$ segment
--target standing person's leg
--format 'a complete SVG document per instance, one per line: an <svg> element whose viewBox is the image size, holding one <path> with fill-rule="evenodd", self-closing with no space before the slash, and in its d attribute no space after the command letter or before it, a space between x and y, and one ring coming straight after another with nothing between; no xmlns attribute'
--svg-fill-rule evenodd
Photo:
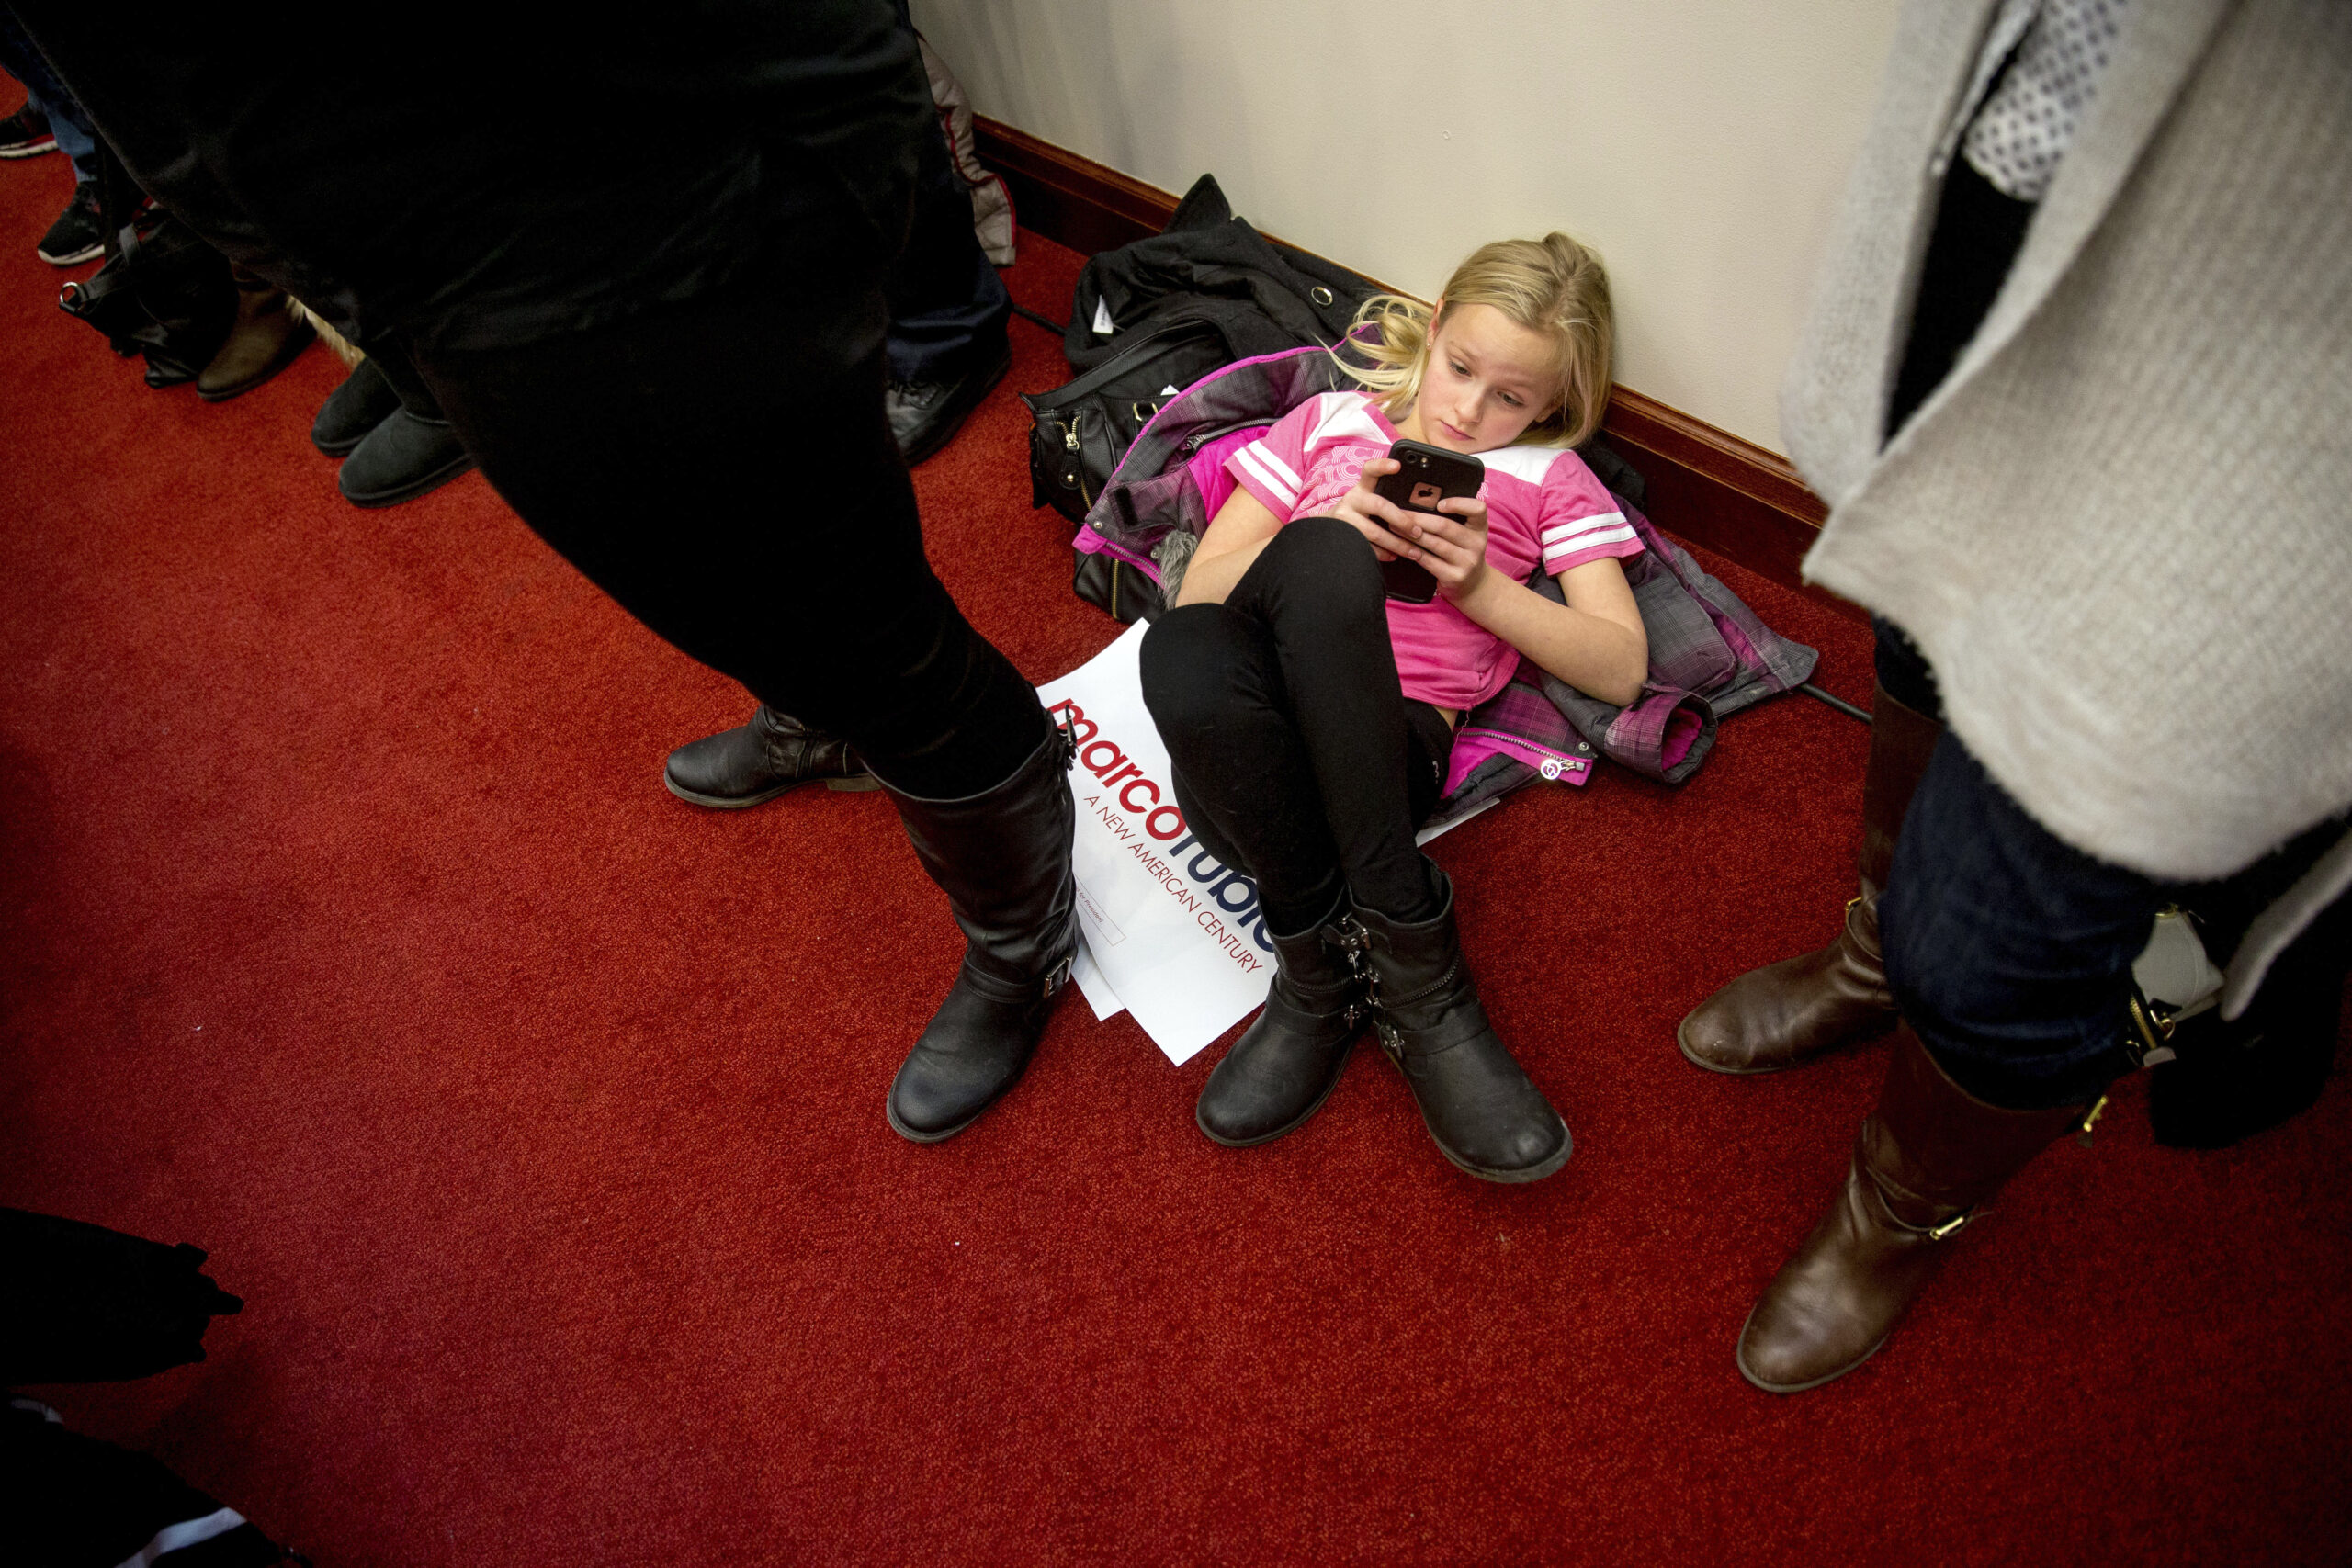
<svg viewBox="0 0 2352 1568"><path fill-rule="evenodd" d="M946 891L969 943L961 976L894 1084L889 1113L899 1131L926 1142L958 1131L1018 1078L1074 950L1069 863L1073 820L1061 744L1023 676L968 626L927 565L911 488L882 413L880 269L854 254L854 237L801 231L747 282L703 299L522 348L428 356L418 367L495 487L566 558L674 646L745 682L761 700L851 740L889 789L925 869Z"/></svg>
<svg viewBox="0 0 2352 1568"><path fill-rule="evenodd" d="M348 379L355 394L349 401L372 405L351 411L361 417L373 412L373 421L349 446L336 479L338 491L347 502L364 508L383 508L416 499L473 470L475 458L400 344L384 341L368 345L368 356ZM389 410L370 392L378 381L391 390L393 403Z"/></svg>
<svg viewBox="0 0 2352 1568"><path fill-rule="evenodd" d="M1838 935L1825 948L1751 970L1720 987L1682 1020L1676 1035L1681 1053L1696 1065L1726 1073L1755 1074L1796 1066L1836 1048L1876 1038L1898 1021L1882 959L1878 904L1891 870L1896 840L1921 773L1943 732L1941 707L1928 667L1903 632L1883 619L1876 622L1876 688L1872 701L1871 742L1864 777L1861 837L1856 858L1858 894L1848 902Z"/></svg>
<svg viewBox="0 0 2352 1568"><path fill-rule="evenodd" d="M1258 878L1279 971L1268 1010L1211 1076L1197 1117L1206 1134L1241 1145L1277 1137L1311 1116L1343 1066L1356 1004L1335 967L1335 949L1360 976L1385 1049L1408 1079L1433 1140L1455 1166L1488 1179L1526 1182L1555 1171L1569 1155L1567 1128L1487 1024L1457 940L1450 882L1414 845L1415 817L1434 803L1442 761L1416 734L1397 679L1376 561L1363 537L1342 522L1308 518L1277 534L1222 605L1186 606L1163 615L1144 644L1145 693L1173 760L1188 822L1210 842L1223 841ZM1285 984L1293 966L1306 983Z"/></svg>
<svg viewBox="0 0 2352 1568"><path fill-rule="evenodd" d="M77 183L95 181L99 172L95 129L78 102L49 66L47 59L23 30L11 6L0 5L0 69L17 79L27 91L29 107L45 118L58 151L65 153L74 167Z"/></svg>
<svg viewBox="0 0 2352 1568"><path fill-rule="evenodd" d="M886 406L894 435L910 467L923 461L952 439L968 414L1010 368L1006 327L1012 310L1009 293L978 242L974 227L971 194L955 166L944 127L935 121L920 144L912 227L885 284L891 321L888 332ZM901 25L913 31L904 0L898 6Z"/></svg>
<svg viewBox="0 0 2352 1568"><path fill-rule="evenodd" d="M23 31L11 7L0 6L0 64L27 88L28 106L44 117L58 150L66 154L74 168L76 186L67 207L36 247L40 258L58 265L75 265L98 255L105 242L98 178L100 164L95 129L77 100L50 68L46 58Z"/></svg>
<svg viewBox="0 0 2352 1568"><path fill-rule="evenodd" d="M1799 1392L1841 1376L1876 1350L1976 1210L2050 1142L2076 1125L2110 1080L2132 1065L2122 1047L2134 958L2144 945L2166 889L2147 877L2097 861L2057 840L2006 795L1956 738L1948 736L1937 749L1913 801L1880 910L1887 975L1903 1018L1879 1106L1859 1133L1846 1184L1828 1212L1764 1292L1741 1335L1737 1360L1744 1376L1769 1392Z"/></svg>

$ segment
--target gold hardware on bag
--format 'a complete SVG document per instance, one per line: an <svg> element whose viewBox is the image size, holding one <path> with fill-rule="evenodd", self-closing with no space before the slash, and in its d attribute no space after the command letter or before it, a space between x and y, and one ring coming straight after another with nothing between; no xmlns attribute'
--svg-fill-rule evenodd
<svg viewBox="0 0 2352 1568"><path fill-rule="evenodd" d="M1928 1228L1925 1234L1929 1241L1941 1241L1955 1234L1973 1217L1974 1209L1964 1210L1947 1220Z"/></svg>
<svg viewBox="0 0 2352 1568"><path fill-rule="evenodd" d="M2109 1096L2103 1092L2085 1113L2077 1127L2077 1139L2082 1147L2093 1146L2093 1128L2109 1102Z"/></svg>
<svg viewBox="0 0 2352 1568"><path fill-rule="evenodd" d="M2132 1031L2137 1037L2136 1043L2128 1038L2124 1046L2137 1066L2148 1067L2174 1059L2177 1055L2167 1044L2175 1031L2176 1020L2168 1010L2146 998L2135 983L2127 1004Z"/></svg>

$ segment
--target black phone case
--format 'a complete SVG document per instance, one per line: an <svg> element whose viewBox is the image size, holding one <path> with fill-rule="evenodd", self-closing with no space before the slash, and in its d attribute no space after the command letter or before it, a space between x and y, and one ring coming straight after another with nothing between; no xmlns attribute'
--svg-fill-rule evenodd
<svg viewBox="0 0 2352 1568"><path fill-rule="evenodd" d="M1417 604L1429 603L1436 593L1436 579L1418 562L1399 557L1381 561L1380 566L1385 597L1401 602Z"/></svg>
<svg viewBox="0 0 2352 1568"><path fill-rule="evenodd" d="M1475 497L1483 482L1485 466L1476 459L1406 438L1393 443L1388 455L1402 465L1398 472L1384 476L1374 485L1374 493L1401 508L1435 513L1437 500ZM1399 557L1380 563L1386 597L1406 603L1425 604L1435 596L1436 581L1424 566ZM1417 497L1426 504L1415 504Z"/></svg>

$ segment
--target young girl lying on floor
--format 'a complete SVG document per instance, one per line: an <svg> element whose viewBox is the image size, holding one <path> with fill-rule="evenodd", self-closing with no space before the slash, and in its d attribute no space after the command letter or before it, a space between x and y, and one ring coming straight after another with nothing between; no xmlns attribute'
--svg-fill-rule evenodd
<svg viewBox="0 0 2352 1568"><path fill-rule="evenodd" d="M1144 694L1174 762L1176 797L1204 846L1256 879L1277 966L1266 1010L1214 1070L1198 1102L1197 1123L1212 1140L1235 1147L1264 1143L1299 1127L1330 1094L1366 1018L1408 1083L1439 1149L1461 1169L1493 1181L1533 1181L1560 1168L1571 1150L1567 1127L1489 1027L1458 946L1451 882L1415 845L1415 831L1441 797L1458 716L1500 691L1522 658L1604 701L1631 703L1648 671L1645 634L1619 559L1643 548L1606 490L1571 449L1597 432L1609 392L1612 331L1606 276L1597 257L1564 234L1485 245L1456 270L1435 310L1391 296L1369 302L1355 343L1375 364L1348 373L1369 389L1313 397L1227 460L1238 487L1212 520L1182 578L1175 606L1156 622L1141 648ZM1373 492L1399 436L1480 458L1487 474L1478 498L1441 502L1442 516L1402 510ZM1420 605L1385 598L1380 562L1399 556L1435 576L1437 595ZM1564 605L1526 586L1539 564L1565 591Z"/></svg>

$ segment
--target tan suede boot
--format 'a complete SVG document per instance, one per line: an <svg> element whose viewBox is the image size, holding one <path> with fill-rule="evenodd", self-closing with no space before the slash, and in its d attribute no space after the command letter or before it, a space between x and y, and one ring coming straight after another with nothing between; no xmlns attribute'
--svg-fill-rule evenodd
<svg viewBox="0 0 2352 1568"><path fill-rule="evenodd" d="M1949 1078L1907 1026L1898 1027L1880 1104L1857 1135L1848 1179L1831 1207L1765 1290L1742 1329L1736 1359L1743 1377L1761 1390L1781 1393L1806 1391L1843 1375L1874 1354L1942 1259L1950 1243L2001 1186L2052 1141L2083 1122L2083 1106L2023 1111L2000 1109L1975 1099Z"/></svg>
<svg viewBox="0 0 2352 1568"><path fill-rule="evenodd" d="M1832 1048L1873 1038L1893 1027L1897 1017L1886 985L1878 934L1877 900L1889 874L1897 836L1916 787L1944 729L1940 724L1897 701L1881 686L1874 692L1871 749L1866 770L1862 842L1857 859L1860 893L1848 904L1844 926L1827 948L1749 971L1723 987L1685 1017L1678 1030L1678 1043L1686 1058L1711 1070L1738 1074L1768 1072L1795 1066Z"/></svg>

